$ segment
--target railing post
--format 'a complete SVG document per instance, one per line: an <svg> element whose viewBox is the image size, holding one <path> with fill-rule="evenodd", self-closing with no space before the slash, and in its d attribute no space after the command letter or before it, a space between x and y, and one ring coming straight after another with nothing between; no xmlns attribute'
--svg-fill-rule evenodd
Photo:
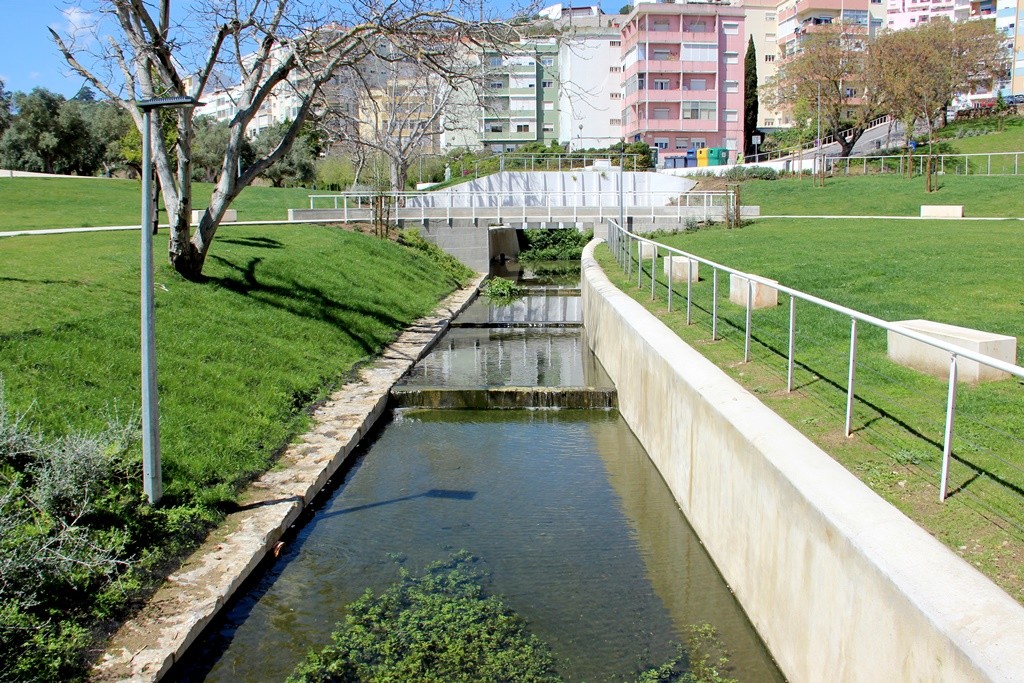
<svg viewBox="0 0 1024 683"><path fill-rule="evenodd" d="M987 156L987 175L991 177L991 169L992 155L990 152Z"/></svg>
<svg viewBox="0 0 1024 683"><path fill-rule="evenodd" d="M639 238L636 240L637 246L637 257L638 273L637 288L640 289L642 288L642 268L643 264L642 259L642 246L643 244Z"/></svg>
<svg viewBox="0 0 1024 683"><path fill-rule="evenodd" d="M795 305L796 297L790 295L789 332L788 356L787 369L787 392L792 392L793 388L795 351Z"/></svg>
<svg viewBox="0 0 1024 683"><path fill-rule="evenodd" d="M688 266L687 271L687 313L686 324L691 325L692 280L693 268L693 259L687 259Z"/></svg>
<svg viewBox="0 0 1024 683"><path fill-rule="evenodd" d="M655 290L656 282L656 264L658 251L658 247L657 243L652 243L653 249L651 271L651 300L654 301L656 294Z"/></svg>
<svg viewBox="0 0 1024 683"><path fill-rule="evenodd" d="M848 389L846 415L845 433L847 437L851 436L852 428L855 375L857 342L857 322L855 318L851 318L850 356L849 360L848 383Z"/></svg>
<svg viewBox="0 0 1024 683"><path fill-rule="evenodd" d="M673 273L674 257L670 254L667 256L668 260L667 291L668 311L672 312L673 285Z"/></svg>
<svg viewBox="0 0 1024 683"><path fill-rule="evenodd" d="M939 498L941 503L945 500L947 493L949 463L951 458L955 408L956 400L957 368L957 357L955 353L951 355L945 427Z"/></svg>
<svg viewBox="0 0 1024 683"><path fill-rule="evenodd" d="M718 270L713 267L713 290L712 313L713 317L712 324L712 341L717 341L717 309L718 297L717 293L718 289Z"/></svg>
<svg viewBox="0 0 1024 683"><path fill-rule="evenodd" d="M747 277L747 294L746 303L745 326L744 357L744 363L749 362L750 358L751 322L753 291L753 281Z"/></svg>

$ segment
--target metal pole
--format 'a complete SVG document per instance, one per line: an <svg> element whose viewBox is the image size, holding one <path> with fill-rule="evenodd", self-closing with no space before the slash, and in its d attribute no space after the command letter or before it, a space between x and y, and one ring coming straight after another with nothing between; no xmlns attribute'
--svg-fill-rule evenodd
<svg viewBox="0 0 1024 683"><path fill-rule="evenodd" d="M956 398L957 370L957 354L951 354L945 430L939 499L940 503L944 501L947 494L948 472L952 449L952 444Z"/></svg>
<svg viewBox="0 0 1024 683"><path fill-rule="evenodd" d="M651 271L651 300L653 301L655 298L656 272L656 263L658 251L658 247L657 244L653 244L654 250L653 248Z"/></svg>
<svg viewBox="0 0 1024 683"><path fill-rule="evenodd" d="M638 275L637 286L639 290L642 286L642 242L638 239L636 240L637 246L637 253Z"/></svg>
<svg viewBox="0 0 1024 683"><path fill-rule="evenodd" d="M687 281L687 317L686 321L687 325L691 324L692 281L693 267L693 260L688 258Z"/></svg>
<svg viewBox="0 0 1024 683"><path fill-rule="evenodd" d="M152 252L151 209L152 179L151 170L151 110L143 109L143 148L141 246L141 329L142 433L144 490L151 505L157 502L162 498L162 483L156 365L154 285Z"/></svg>
<svg viewBox="0 0 1024 683"><path fill-rule="evenodd" d="M855 318L851 318L851 325L850 358L848 376L848 390L846 416L845 432L847 437L851 436L852 432L852 426L856 357L857 335L857 322Z"/></svg>
<svg viewBox="0 0 1024 683"><path fill-rule="evenodd" d="M668 311L672 312L673 285L673 273L674 257L670 254L667 255L668 273L667 293Z"/></svg>
<svg viewBox="0 0 1024 683"><path fill-rule="evenodd" d="M718 297L717 293L718 289L718 273L717 269L713 269L713 291L712 312L713 316L712 325L712 341L717 340L717 305Z"/></svg>
<svg viewBox="0 0 1024 683"><path fill-rule="evenodd" d="M750 358L751 321L752 304L753 294L753 281L748 278L746 307L745 326L744 359L744 363L749 362Z"/></svg>
<svg viewBox="0 0 1024 683"><path fill-rule="evenodd" d="M789 329L788 368L787 366L787 392L793 392L793 387L795 348L795 304L796 298L791 295L790 300Z"/></svg>

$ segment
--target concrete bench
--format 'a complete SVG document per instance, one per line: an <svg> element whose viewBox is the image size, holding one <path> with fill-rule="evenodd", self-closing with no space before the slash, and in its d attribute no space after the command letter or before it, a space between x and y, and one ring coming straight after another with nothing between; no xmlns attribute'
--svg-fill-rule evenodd
<svg viewBox="0 0 1024 683"><path fill-rule="evenodd" d="M237 222L237 211L234 209L226 209L220 223L233 222ZM192 224L195 225L199 223L206 209L192 210Z"/></svg>
<svg viewBox="0 0 1024 683"><path fill-rule="evenodd" d="M895 323L921 334L1016 365L1017 341L1015 337L997 334L926 320L904 320ZM950 356L949 352L910 338L896 332L887 331L888 357L895 362L940 378L947 378L949 374ZM976 383L982 381L992 381L1008 378L1009 374L958 356L957 361L958 382Z"/></svg>
<svg viewBox="0 0 1024 683"><path fill-rule="evenodd" d="M747 306L748 288L748 283L752 281L752 289L753 299L751 307L755 309L774 307L778 305L778 290L769 286L735 274L730 274L730 294L729 298L732 303L745 307ZM778 281L765 279L778 285Z"/></svg>
<svg viewBox="0 0 1024 683"><path fill-rule="evenodd" d="M671 278L673 282L685 281L698 282L699 262L687 258L682 256L665 256L663 264L664 274L669 277L671 269Z"/></svg>
<svg viewBox="0 0 1024 683"><path fill-rule="evenodd" d="M650 259L654 257L657 248L655 244L646 242L640 242L641 246L640 250L642 259Z"/></svg>
<svg viewBox="0 0 1024 683"><path fill-rule="evenodd" d="M964 209L962 205L921 205L920 217L925 218L962 218L964 215Z"/></svg>

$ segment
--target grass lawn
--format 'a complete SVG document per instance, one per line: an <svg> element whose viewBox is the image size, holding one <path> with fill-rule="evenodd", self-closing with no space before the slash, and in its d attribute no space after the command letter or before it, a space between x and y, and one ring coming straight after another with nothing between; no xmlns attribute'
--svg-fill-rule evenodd
<svg viewBox="0 0 1024 683"><path fill-rule="evenodd" d="M719 280L719 342L710 342L712 274L701 265L701 281L693 287L693 324L685 324L685 282L675 285L672 313L667 311L666 282L659 262L656 300L650 300L650 263L646 260L642 288L615 274L619 284L661 317L678 334L719 365L886 498L988 574L1018 600L1024 601L1024 382L1013 379L971 387L960 386L950 487L954 492L944 505L937 502L947 383L892 364L886 357L886 334L861 323L858 338L854 439L844 435L850 319L804 302L797 305L795 393L785 392L789 301L780 294L780 307L753 312L752 363L743 364L744 309L728 303L727 276ZM660 241L729 266L759 274L826 299L889 320L925 318L1024 338L1024 272L1018 265L1020 224L1014 221L976 223L867 220L850 219L837 221L764 219L739 230L712 229L659 237ZM602 262L608 272L622 273L606 250Z"/></svg>
<svg viewBox="0 0 1024 683"><path fill-rule="evenodd" d="M925 179L921 177L906 179L894 174L881 175L839 175L826 179L825 188L814 188L810 178L785 178L777 180L749 180L741 184L741 200L744 205L760 205L762 215L919 216L921 204L945 204L964 205L967 217L1024 217L1024 175L1016 177L939 176L939 191L929 193L925 192Z"/></svg>
<svg viewBox="0 0 1024 683"><path fill-rule="evenodd" d="M265 467L277 449L305 422L304 408L338 384L355 363L371 357L402 328L428 311L454 286L425 257L392 243L329 227L241 226L222 232L212 248L203 284L186 283L166 264L164 239L158 240L155 249L157 342L164 460L169 498L227 499L233 486ZM138 236L134 233L87 233L0 239L0 310L0 362L10 404L23 411L33 405L32 419L46 431L60 433L76 429L100 429L109 410L132 410L139 402L139 288Z"/></svg>
<svg viewBox="0 0 1024 683"><path fill-rule="evenodd" d="M939 139L944 142L943 151L967 154L993 152L1024 152L1024 117L1008 117L1001 121L993 117L958 122L953 122L936 132ZM1024 167L1019 171L1024 173Z"/></svg>
<svg viewBox="0 0 1024 683"><path fill-rule="evenodd" d="M98 178L0 178L0 205L4 209L0 214L0 231L138 224L141 214L141 181ZM238 211L239 220L287 220L287 209L309 207L307 195L313 192L305 188L250 187L244 190L231 206ZM194 183L193 204L195 208L207 207L213 186L208 183ZM161 210L161 223L166 222L166 214Z"/></svg>

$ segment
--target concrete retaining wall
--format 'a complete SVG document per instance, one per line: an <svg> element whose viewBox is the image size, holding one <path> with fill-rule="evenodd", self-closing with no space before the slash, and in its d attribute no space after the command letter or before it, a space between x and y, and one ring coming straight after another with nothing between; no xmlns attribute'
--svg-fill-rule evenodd
<svg viewBox="0 0 1024 683"><path fill-rule="evenodd" d="M593 257L594 241L584 251L582 292L587 339L618 389L620 412L646 449L786 676L793 681L1024 681L1024 609L990 581L881 498L608 281Z"/></svg>

